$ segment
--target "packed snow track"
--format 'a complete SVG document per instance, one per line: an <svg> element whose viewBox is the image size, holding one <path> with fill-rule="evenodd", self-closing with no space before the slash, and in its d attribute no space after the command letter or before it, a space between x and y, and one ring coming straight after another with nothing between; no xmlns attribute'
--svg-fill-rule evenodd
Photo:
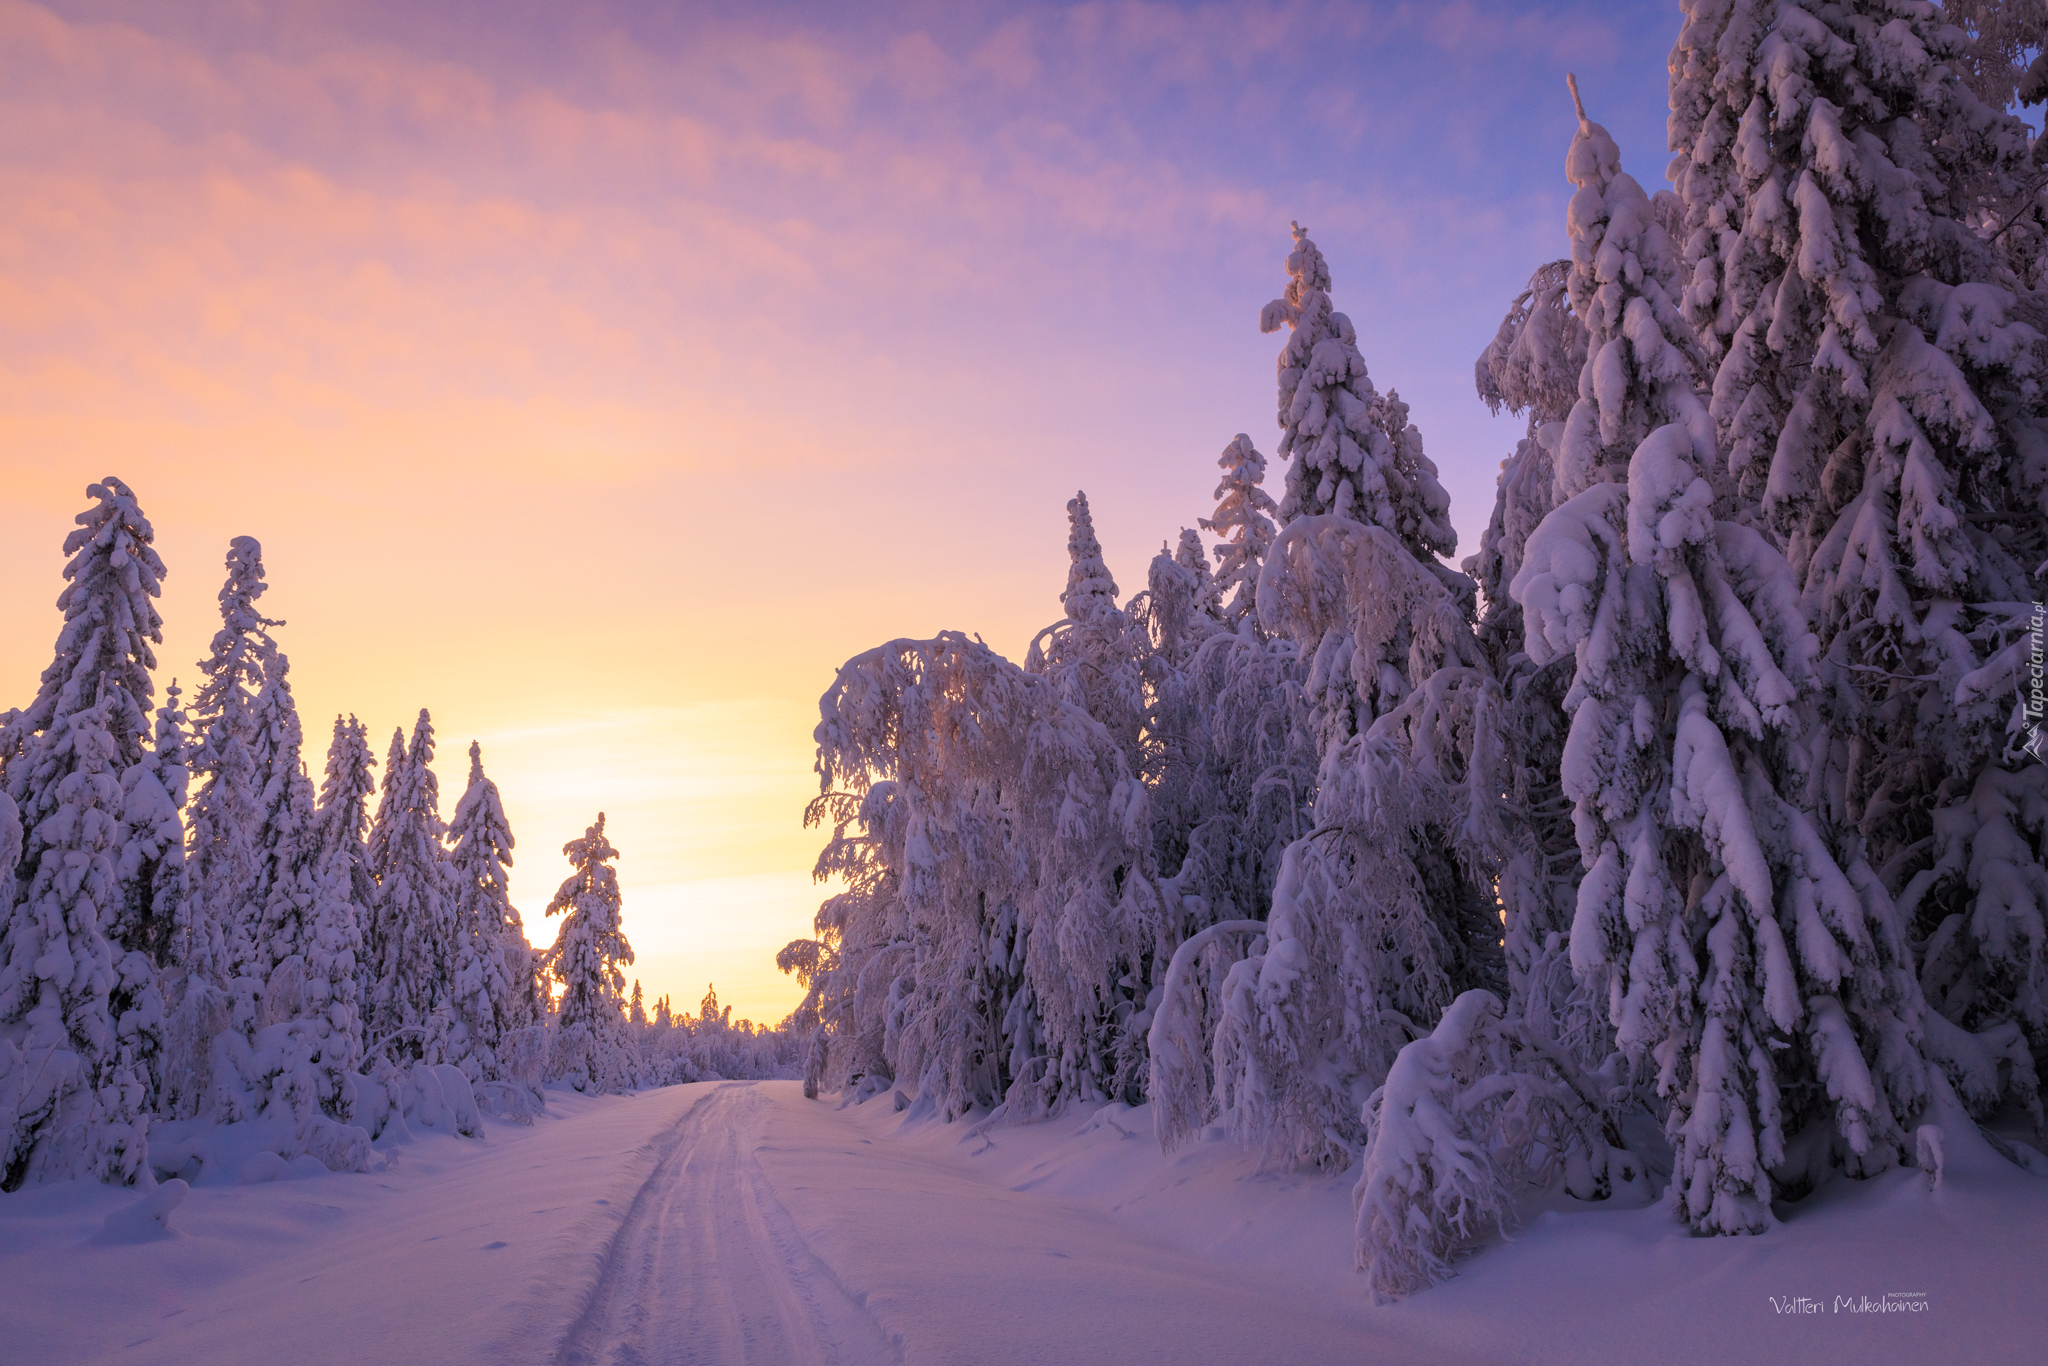
<svg viewBox="0 0 2048 1366"><path fill-rule="evenodd" d="M766 1103L764 1095L749 1083L726 1083L699 1098L662 1140L664 1151L612 1240L587 1308L566 1334L558 1359L562 1366L860 1366L902 1361L899 1347L809 1248L765 1178L755 1153Z"/></svg>
<svg viewBox="0 0 2048 1366"><path fill-rule="evenodd" d="M420 1130L381 1139L368 1174L203 1175L162 1228L131 1217L146 1196L85 1181L42 1185L0 1197L0 1362L60 1366L411 1366L901 1363L905 1366L1282 1366L1343 1361L1382 1366L1569 1366L1611 1361L1753 1366L2025 1360L2048 1330L2048 1182L1957 1131L1936 1187L1914 1168L1823 1187L1762 1238L1695 1239L1665 1206L1546 1198L1530 1203L1510 1241L1493 1240L1448 1282L1391 1305L1375 1305L1353 1267L1352 1173L1277 1173L1217 1131L1162 1154L1147 1110L1087 1105L1044 1123L938 1122L919 1102L806 1100L794 1081L701 1083L603 1098L556 1090L534 1126L492 1120L477 1138ZM1913 1314L1831 1312L1839 1301L1921 1291Z"/></svg>
<svg viewBox="0 0 2048 1366"><path fill-rule="evenodd" d="M1104 1195L1137 1193L1097 1159L1149 1171L1160 1161L1145 1121L1109 1113L1017 1129L937 1122L896 1111L885 1095L862 1106L802 1099L794 1082L731 1083L708 1087L651 1144L652 1163L589 1278L587 1298L558 1340L558 1366L742 1366L895 1363L911 1366L1089 1360L1137 1363L1289 1363L1319 1360L1376 1335L1380 1362L1431 1360L1397 1333L1370 1333L1349 1267L1341 1185L1287 1182L1295 1193L1341 1214L1319 1254L1339 1292L1304 1302L1301 1283L1197 1250L1177 1231L1118 1214ZM1097 1156L1069 1166L1084 1135Z"/></svg>

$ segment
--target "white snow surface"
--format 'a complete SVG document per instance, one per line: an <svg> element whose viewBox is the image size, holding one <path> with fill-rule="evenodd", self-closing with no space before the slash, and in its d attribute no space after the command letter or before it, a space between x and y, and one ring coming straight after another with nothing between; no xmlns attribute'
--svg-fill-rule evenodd
<svg viewBox="0 0 2048 1366"><path fill-rule="evenodd" d="M1352 1175L1262 1175L1254 1155L1216 1135L1163 1156L1147 1112L1111 1104L1025 1127L935 1122L922 1105L895 1113L886 1094L859 1106L802 1099L798 1082L700 1083L610 1098L551 1091L548 1113L530 1128L488 1120L481 1139L426 1133L379 1143L369 1175L278 1173L258 1184L198 1184L179 1200L77 1180L0 1195L0 1357L43 1363L699 1362L703 1363L1346 1362L1894 1362L2023 1360L2048 1330L2048 1180L2011 1165L1972 1133L1947 1133L1939 1186L1915 1168L1826 1184L1762 1237L1692 1238L1666 1209L1538 1197L1509 1241L1487 1244L1449 1282L1379 1307L1352 1268ZM1925 1308L1850 1313L1890 1297Z"/></svg>

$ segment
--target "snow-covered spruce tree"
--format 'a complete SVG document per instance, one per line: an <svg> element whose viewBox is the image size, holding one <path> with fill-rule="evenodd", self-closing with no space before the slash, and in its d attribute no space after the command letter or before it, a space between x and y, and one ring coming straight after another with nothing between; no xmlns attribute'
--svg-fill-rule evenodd
<svg viewBox="0 0 2048 1366"><path fill-rule="evenodd" d="M211 907L187 922L218 937L224 949L211 972L195 966L186 976L172 1034L179 1049L190 1054L172 1066L179 1079L173 1103L182 1111L195 1104L223 1121L238 1122L262 1113L311 1120L321 1113L314 1093L324 1093L330 1111L337 1110L346 1072L319 1068L317 1047L284 1048L286 1029L307 997L306 973L322 867L313 836L314 792L302 760L303 734L288 680L289 661L262 626L280 624L253 617L252 599L262 590L260 550L251 537L236 540L222 597L227 624L215 640L212 720L206 745L219 759L194 824L195 838L206 835L207 858L198 880ZM211 1073L210 1097L188 1083L203 1071ZM258 684L253 702L239 697L237 678Z"/></svg>
<svg viewBox="0 0 2048 1366"><path fill-rule="evenodd" d="M120 818L120 746L108 723L117 717L126 722L134 704L112 685L92 705L51 718L31 751L44 771L63 771L54 787L31 787L44 814L29 834L28 874L0 930L0 1190L15 1190L29 1180L61 1180L84 1176L130 1185L145 1172L148 1072L137 1060L134 1040L121 1038L109 1001L118 981L116 951L101 931L119 917L124 897L116 867L129 831ZM11 812L0 812L0 844L18 852Z"/></svg>
<svg viewBox="0 0 2048 1366"><path fill-rule="evenodd" d="M2042 178L2023 125L1970 90L1962 36L1942 10L1901 0L1788 3L1764 12L1691 4L1671 62L1673 175L1685 204L1691 276L1683 306L1716 359L1712 411L1750 514L1786 551L1818 639L1828 741L1810 799L1833 830L1860 836L1924 951L1923 990L1942 1019L1926 1042L1955 1078L1991 1065L1982 1048L2010 1050L2005 1024L2020 1023L2038 1055L2048 1044L2048 903L2021 883L1982 879L1974 870L2041 862L2048 819L2024 813L2048 800L2048 776L2018 751L2028 619L2048 584L2048 410L2042 392L2048 312L2016 276L1988 202L2039 197ZM2034 1084L2022 1062L2014 1082L2030 1095ZM1975 1044L1947 1024L1988 1034Z"/></svg>
<svg viewBox="0 0 2048 1366"><path fill-rule="evenodd" d="M1351 320L1331 307L1331 275L1321 253L1298 224L1293 226L1295 245L1285 264L1290 280L1282 298L1264 306L1260 329L1270 334L1286 324L1292 332L1278 359L1280 444L1276 453L1289 461L1278 517L1282 527L1298 518L1332 513L1390 529L1403 538L1447 552L1456 542L1445 519L1449 502L1410 427L1389 410L1370 382Z"/></svg>
<svg viewBox="0 0 2048 1366"><path fill-rule="evenodd" d="M366 940L364 1031L373 1057L446 1062L449 995L455 939L456 888L443 843L445 828L438 809L438 781L432 770L434 735L429 712L422 708L408 749L395 731L370 847L371 870L377 885Z"/></svg>
<svg viewBox="0 0 2048 1366"><path fill-rule="evenodd" d="M1184 862L1189 832L1202 823L1215 806L1203 719L1184 668L1202 641L1221 630L1207 558L1198 533L1184 529L1177 551L1163 545L1148 569L1148 589L1128 603L1127 615L1144 635L1144 648L1137 658L1145 707L1135 763L1148 789L1153 867L1178 869Z"/></svg>
<svg viewBox="0 0 2048 1366"><path fill-rule="evenodd" d="M1163 546L1150 567L1147 592L1129 604L1129 615L1148 632L1148 648L1139 658L1147 707L1140 750L1135 759L1151 792L1156 866L1162 869L1183 869L1191 840L1214 839L1221 833L1211 826L1229 807L1229 794L1203 689L1204 678L1213 679L1217 670L1198 675L1191 667L1207 642L1232 629L1225 625L1219 587L1210 572L1199 532L1183 528L1178 546L1170 552ZM1221 862L1201 855L1187 870L1202 884L1231 862L1226 851ZM1204 890L1191 885L1185 891L1200 898Z"/></svg>
<svg viewBox="0 0 2048 1366"><path fill-rule="evenodd" d="M622 1012L623 964L632 964L635 956L621 929L621 895L615 870L609 865L619 854L604 835L605 816L602 812L583 837L565 844L564 851L574 870L546 907L546 915L565 915L555 943L547 953L548 971L562 988L556 1059L550 1073L567 1078L577 1090L602 1094L629 1090L639 1084L638 1069Z"/></svg>
<svg viewBox="0 0 2048 1366"><path fill-rule="evenodd" d="M1463 563L1480 592L1479 644L1500 682L1503 696L1499 716L1505 822L1494 890L1502 908L1508 1019L1548 1037L1585 1065L1596 1066L1612 1051L1605 993L1571 972L1568 943L1581 867L1571 808L1559 780L1568 721L1563 704L1572 676L1572 659L1560 656L1539 667L1524 649L1522 610L1507 590L1522 566L1527 540L1562 497L1557 485L1558 460L1587 359L1587 333L1570 291L1574 263L1569 258L1538 267L1474 366L1478 395L1492 410L1527 415L1528 431L1501 466L1493 512L1477 552Z"/></svg>
<svg viewBox="0 0 2048 1366"><path fill-rule="evenodd" d="M473 1081L505 1081L506 1037L538 1023L535 957L525 937L520 914L510 901L508 874L514 842L497 787L484 773L479 743L471 743L469 780L450 827L451 863L457 883L454 1006L466 1037L466 1051L456 1062Z"/></svg>
<svg viewBox="0 0 2048 1366"><path fill-rule="evenodd" d="M1586 868L1569 940L1573 969L1606 985L1618 1047L1640 1068L1653 1070L1676 1154L1672 1193L1678 1214L1704 1233L1756 1232L1769 1225L1772 1198L1804 1189L1833 1162L1866 1174L1896 1163L1905 1121L1928 1097L1917 1047L1919 1003L1908 950L1873 873L1852 854L1839 861L1823 827L1796 804L1808 717L1800 704L1814 649L1785 560L1752 527L1715 518L1714 430L1683 352L1669 340L1684 324L1664 285L1670 243L1641 189L1621 171L1613 140L1583 116L1569 155L1574 301L1590 333L1587 372L1568 429L1589 435L1563 462L1590 482L1546 516L1510 589L1524 608L1529 653L1540 664L1570 652L1575 663L1562 768Z"/></svg>
<svg viewBox="0 0 2048 1366"><path fill-rule="evenodd" d="M1160 893L1148 859L1152 832L1146 792L1107 730L1045 677L1021 670L976 641L948 632L931 641L895 641L850 659L822 700L817 738L822 792L806 819L834 827L818 865L819 877L844 876L850 888L821 907L813 978L827 1042L817 1078L827 1085L900 1083L948 1118L979 1104L1007 1104L1012 1117L1042 1116L1076 1100L1140 1097L1144 1064L1139 1012L1171 945L1160 945Z"/></svg>
<svg viewBox="0 0 2048 1366"><path fill-rule="evenodd" d="M215 1046L217 1085L215 1115L226 1121L264 1118L277 1129L270 1141L283 1153L310 1153L337 1170L363 1170L369 1134L348 1124L356 1098L355 1075L363 1048L356 971L361 929L345 855L324 850L316 817L313 786L302 759L302 731L286 678L288 665L282 654L271 650L264 661L265 682L254 711L258 752L269 756L260 802L261 818L254 843L264 872L261 915L253 928L245 979L261 984L246 1018L235 1017Z"/></svg>
<svg viewBox="0 0 2048 1366"><path fill-rule="evenodd" d="M1347 615L1348 546L1365 544L1352 535L1358 526L1377 527L1453 596L1471 597L1472 584L1438 562L1456 546L1448 520L1448 497L1397 394L1378 395L1372 384L1350 319L1332 308L1330 272L1320 251L1297 223L1286 267L1290 280L1282 298L1265 305L1259 325L1267 333L1287 324L1292 331L1277 360L1280 455L1288 459L1285 494L1279 506L1280 534L1263 555L1258 588L1259 615L1267 630L1292 637L1310 661L1307 689L1325 754L1368 729L1374 719L1399 703L1413 689L1410 631L1392 629L1375 652L1361 654Z"/></svg>
<svg viewBox="0 0 2048 1366"><path fill-rule="evenodd" d="M336 1093L345 1098L364 1059L365 935L376 905L376 882L369 869L365 839L370 822L369 797L376 789L366 728L357 718L337 715L310 834L309 866L314 892L310 941L306 953L305 1017L326 1023L320 1046L323 1060L349 1080ZM352 1117L336 1105L326 1111L338 1120Z"/></svg>
<svg viewBox="0 0 2048 1366"><path fill-rule="evenodd" d="M221 730L201 732L192 767L202 780L189 808L186 891L178 907L179 1013L213 1020L238 994L235 984L253 955L253 895L259 868L254 842L256 774L245 738ZM189 1032L181 1022L176 1030L183 1039Z"/></svg>
<svg viewBox="0 0 2048 1366"><path fill-rule="evenodd" d="M1144 621L1135 621L1117 603L1118 588L1104 561L1085 491L1068 502L1069 528L1070 569L1060 597L1064 618L1041 631L1028 648L1025 670L1047 676L1065 699L1102 723L1134 764L1142 748L1147 701L1142 662L1151 649Z"/></svg>
<svg viewBox="0 0 2048 1366"><path fill-rule="evenodd" d="M1557 458L1566 420L1575 404L1586 355L1586 328L1571 307L1569 259L1541 265L1511 304L1495 336L1474 365L1478 394L1494 413L1504 410L1528 417L1527 432L1501 467L1493 512L1476 554L1465 561L1463 570L1478 583L1481 596L1480 636L1498 662L1521 651L1521 612L1506 590L1517 571L1529 535L1561 498L1556 485Z"/></svg>
<svg viewBox="0 0 2048 1366"><path fill-rule="evenodd" d="M252 894L258 902L247 972L263 982L286 957L304 957L313 931L315 870L320 861L314 821L315 793L303 760L303 731L288 680L289 661L273 644L262 659L263 685L251 714L252 732L257 738L251 750L267 760L257 776L257 819L252 842L259 874Z"/></svg>
<svg viewBox="0 0 2048 1366"><path fill-rule="evenodd" d="M199 784L190 812L187 891L181 903L180 961L189 974L187 987L225 991L253 960L256 923L262 912L263 858L256 845L271 740L260 732L254 712L265 681L265 663L275 649L267 628L282 623L262 616L254 604L265 590L260 544L252 537L234 537L226 557L227 576L219 596L223 624L200 668L202 681L190 709L198 740L190 767Z"/></svg>
<svg viewBox="0 0 2048 1366"><path fill-rule="evenodd" d="M153 603L166 572L153 547L153 529L129 489L111 476L86 490L98 505L77 516L78 527L65 538L66 585L57 602L64 615L51 665L44 670L35 699L10 720L0 752L7 791L17 807L24 834L20 876L27 878L40 855L39 825L57 806L56 790L80 760L67 742L42 743L44 737L63 730L66 717L111 698L115 708L104 723L116 746L115 773L124 785L149 787L145 775L164 762L152 748L149 706L154 696L152 643L161 643L161 621ZM136 867L122 875L123 903L100 928L125 950L149 951L162 934L153 919L154 868L143 868L144 848L135 849ZM138 798L149 821L148 841L163 837L161 805L147 789Z"/></svg>
<svg viewBox="0 0 2048 1366"><path fill-rule="evenodd" d="M64 1138L43 1170L58 1171L79 1152L104 1175L132 1180L144 1146L138 1116L153 1103L161 1064L163 1011L158 979L159 914L174 903L175 872L158 881L164 848L181 842L175 805L160 800L148 715L161 622L153 604L166 570L152 547L153 530L128 486L110 476L86 489L97 505L80 514L64 545L66 585L57 599L63 618L52 659L28 708L11 714L0 740L0 784L14 819L0 823L0 946L0 1042L12 1080L0 1080L0 1131L9 1147L0 1176L17 1185L50 1123L86 1120L104 1127ZM98 879L102 834L115 839L109 881L88 888L70 878ZM111 776L116 798L106 801L99 778L71 780L87 771ZM54 981L60 1002L54 1017L44 987ZM131 806L143 827L137 835L126 821ZM176 788L175 754L163 778Z"/></svg>
<svg viewBox="0 0 2048 1366"><path fill-rule="evenodd" d="M1314 243L1297 225L1287 293L1262 314L1263 329L1294 328L1278 362L1283 454L1290 457L1280 533L1265 556L1257 594L1264 629L1290 639L1309 662L1305 688L1320 757L1311 828L1292 841L1280 861L1262 950L1230 970L1215 1047L1216 1102L1235 1131L1286 1164L1347 1164L1363 1140L1361 1106L1405 1042L1428 1028L1460 990L1499 986L1499 923L1484 869L1467 834L1488 818L1469 804L1490 782L1480 731L1490 730L1494 688L1471 635L1472 584L1437 560L1455 544L1445 518L1448 502L1399 397L1373 390L1350 321L1330 308L1330 273Z"/></svg>
<svg viewBox="0 0 2048 1366"><path fill-rule="evenodd" d="M375 902L376 881L370 869L367 839L372 821L369 799L378 787L370 770L375 766L364 724L352 716L345 720L337 714L327 756L314 829L322 857L340 856L348 872L349 895L361 925L369 923Z"/></svg>
<svg viewBox="0 0 2048 1366"><path fill-rule="evenodd" d="M1085 492L1068 503L1070 568L1061 600L1066 616L1034 639L1024 670L1047 677L1060 698L1101 725L1133 781L1115 798L1117 830L1103 828L1106 810L1093 792L1065 801L1059 821L1071 824L1071 841L1062 853L1044 862L1035 876L1063 888L1051 894L1063 906L1076 894L1080 900L1061 912L1063 954L1072 954L1076 972L1106 971L1104 954L1125 965L1110 974L1107 988L1093 984L1069 1000L1072 1011L1092 1010L1098 1017L1089 1027L1109 1050L1105 1093L1135 1100L1143 1083L1143 1028L1126 1025L1144 1012L1156 955L1158 972L1199 907L1187 907L1157 876L1164 863L1181 863L1193 791L1191 719L1177 664L1194 640L1214 630L1205 572L1171 559L1156 572L1164 597L1142 592L1119 609L1116 585L1103 559ZM1142 923L1152 939L1107 932L1106 920L1129 932ZM1043 1097L1017 1109L1020 1116L1050 1102ZM1100 775L1068 779L1091 789ZM1044 837L1043 826L1024 830L1027 841Z"/></svg>
<svg viewBox="0 0 2048 1366"><path fill-rule="evenodd" d="M1061 596L1067 619L1079 623L1088 623L1107 617L1116 611L1118 588L1103 559L1101 546L1096 537L1086 496L1083 490L1067 506L1070 520L1069 551L1071 563L1066 586Z"/></svg>
<svg viewBox="0 0 2048 1366"><path fill-rule="evenodd" d="M1283 531L1262 583L1261 607L1271 626L1301 640L1347 637L1357 658L1383 658L1390 640L1405 635L1408 672L1382 669L1383 697L1399 696L1360 733L1326 742L1314 792L1314 826L1284 849L1266 920L1267 946L1245 961L1216 1036L1217 1099L1231 1127L1275 1159L1297 1164L1346 1165L1365 1136L1359 1120L1363 1102L1407 1041L1428 1029L1457 993L1476 986L1500 989L1501 927L1488 879L1499 843L1498 689L1470 633L1469 603L1384 529L1333 517L1309 520ZM1284 597L1270 592L1276 574L1292 574Z"/></svg>
<svg viewBox="0 0 2048 1366"><path fill-rule="evenodd" d="M336 1120L347 1120L353 1113L353 1077L363 1061L364 1040L359 1004L358 972L362 940L360 907L354 899L349 869L343 859L327 854L315 864L313 928L305 955L305 987L298 1018L308 1023L302 1047L321 1068L314 1094L324 1112Z"/></svg>
<svg viewBox="0 0 2048 1366"><path fill-rule="evenodd" d="M1170 550L1163 544L1149 569L1145 614L1153 652L1164 666L1177 671L1183 667L1202 642L1222 628L1218 588L1198 532L1183 527L1177 547Z"/></svg>
<svg viewBox="0 0 2048 1366"><path fill-rule="evenodd" d="M1238 433L1216 462L1224 472L1213 495L1218 501L1214 517L1200 520L1200 527L1215 534L1222 543L1217 546L1216 587L1225 621L1233 626L1254 614L1257 575L1276 532L1273 518L1279 508L1262 487L1266 462L1247 435Z"/></svg>
<svg viewBox="0 0 2048 1366"><path fill-rule="evenodd" d="M337 858L319 856L310 844L301 842L279 866L268 899L267 922L297 923L301 950L279 960L267 974L247 1025L237 1020L219 1034L215 1047L215 1090L212 1117L225 1122L255 1121L267 1127L261 1141L282 1156L312 1155L333 1170L364 1171L371 1134L354 1125L362 1044L355 969L360 936L345 865Z"/></svg>
<svg viewBox="0 0 2048 1366"><path fill-rule="evenodd" d="M1304 601L1318 590L1308 579L1329 574L1338 557L1316 555L1318 534L1353 523L1383 528L1454 590L1470 592L1470 585L1437 563L1456 546L1447 518L1448 500L1397 395L1379 396L1371 382L1349 318L1331 308L1329 269L1315 243L1295 224L1295 248L1287 259L1288 288L1261 312L1261 331L1274 332L1284 323L1293 329L1277 360L1281 456L1289 460L1279 518L1284 541L1304 563L1276 568L1273 560L1283 542L1268 550L1261 574L1261 600L1270 590L1281 595L1279 608L1259 610L1271 630L1290 612L1285 600ZM1382 658L1353 659L1357 644L1335 618L1317 639L1295 638L1311 659L1308 689L1324 751L1364 731L1376 716L1399 701L1413 684L1404 675L1406 641L1397 636L1384 643Z"/></svg>
<svg viewBox="0 0 2048 1366"><path fill-rule="evenodd" d="M1240 618L1234 631L1198 607L1200 582L1178 558L1161 555L1154 563L1146 609L1159 646L1145 662L1150 706L1146 726L1153 865L1165 873L1158 880L1158 949L1150 970L1146 1009L1131 1025L1144 1024L1148 1062L1147 1095L1155 1105L1155 1129L1165 1146L1174 1147L1214 1116L1210 1039L1224 1010L1231 970L1247 948L1263 944L1264 923L1244 916L1264 914L1284 844L1310 824L1305 804L1314 784L1315 755L1300 687L1299 657L1291 642L1267 639L1251 617ZM1173 649L1174 635L1158 626L1183 614L1203 626L1193 658Z"/></svg>
<svg viewBox="0 0 2048 1366"><path fill-rule="evenodd" d="M403 727L395 727L387 751L384 776L379 785L379 801L364 836L365 859L374 885L391 835L397 827L387 818L397 811L398 775L406 762L407 752Z"/></svg>
<svg viewBox="0 0 2048 1366"><path fill-rule="evenodd" d="M122 774L123 817L130 831L118 873L128 893L124 918L112 937L114 941L144 953L160 972L171 968L176 961L178 909L187 882L184 815L189 779L188 762L191 745L189 723L179 702L180 690L174 683L166 689L166 701L155 713L154 747Z"/></svg>
<svg viewBox="0 0 2048 1366"><path fill-rule="evenodd" d="M116 686L125 698L106 728L117 745L117 772L141 762L150 740L149 705L154 697L152 644L161 644L161 619L151 599L159 596L166 571L153 546L153 529L130 489L119 480L109 476L85 490L98 504L79 515L64 544L66 584L56 604L64 615L51 664L43 671L36 697L10 723L8 756L32 744L32 737L55 727L61 718L96 705ZM26 841L24 857L34 858L37 846L33 829L55 806L54 784L66 774L21 764L12 756L7 765L8 791L21 809Z"/></svg>
<svg viewBox="0 0 2048 1366"><path fill-rule="evenodd" d="M1260 915L1269 901L1283 845L1308 831L1318 759L1304 694L1305 660L1293 640L1266 632L1258 622L1255 600L1259 573L1276 534L1271 516L1278 508L1261 487L1266 463L1247 437L1240 433L1218 459L1224 474L1215 491L1217 512L1200 524L1224 539L1217 548L1219 593L1231 594L1222 612L1230 631L1211 634L1182 669L1197 741L1204 747L1194 762L1205 766L1211 801L1189 824L1185 842L1200 871L1183 863L1178 878L1182 894L1206 896L1220 919Z"/></svg>
<svg viewBox="0 0 2048 1366"><path fill-rule="evenodd" d="M1174 561L1192 577L1194 582L1194 599L1202 615L1210 622L1220 622L1222 613L1221 590L1208 564L1208 552L1198 531L1183 527L1173 554Z"/></svg>

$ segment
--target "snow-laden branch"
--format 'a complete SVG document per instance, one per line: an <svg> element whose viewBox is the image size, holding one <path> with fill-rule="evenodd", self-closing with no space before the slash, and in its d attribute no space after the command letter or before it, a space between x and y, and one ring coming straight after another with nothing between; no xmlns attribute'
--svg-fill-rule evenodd
<svg viewBox="0 0 2048 1366"><path fill-rule="evenodd" d="M1260 936L1268 932L1266 922L1246 919L1215 923L1182 941L1171 957L1160 1001L1146 1037L1150 1056L1149 1095L1154 1107L1155 1132L1161 1147L1169 1152L1199 1131L1214 1114L1214 1099L1209 1081L1208 1040L1199 1015L1195 980L1197 959L1208 949L1230 935Z"/></svg>

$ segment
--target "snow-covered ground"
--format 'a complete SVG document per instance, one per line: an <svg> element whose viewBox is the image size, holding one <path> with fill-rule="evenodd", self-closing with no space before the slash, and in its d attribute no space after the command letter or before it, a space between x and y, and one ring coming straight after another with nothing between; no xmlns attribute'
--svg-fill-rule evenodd
<svg viewBox="0 0 2048 1366"><path fill-rule="evenodd" d="M168 1237L108 1236L103 1224L138 1196L83 1182L0 1195L0 1360L25 1363L808 1362L2016 1362L2033 1358L2048 1333L2048 1180L2019 1170L1973 1136L1950 1136L1941 1186L1908 1168L1867 1183L1831 1182L1764 1238L1693 1239L1663 1211L1550 1202L1507 1243L1483 1249L1453 1282L1377 1307L1350 1266L1350 1179L1259 1175L1255 1158L1225 1141L1160 1154L1146 1112L1112 1106L1029 1127L941 1125L878 1099L857 1107L803 1100L796 1082L704 1083L597 1100L559 1092L533 1128L490 1121L481 1140L426 1133L380 1148L373 1174L296 1176L256 1185L198 1185L170 1215Z"/></svg>

